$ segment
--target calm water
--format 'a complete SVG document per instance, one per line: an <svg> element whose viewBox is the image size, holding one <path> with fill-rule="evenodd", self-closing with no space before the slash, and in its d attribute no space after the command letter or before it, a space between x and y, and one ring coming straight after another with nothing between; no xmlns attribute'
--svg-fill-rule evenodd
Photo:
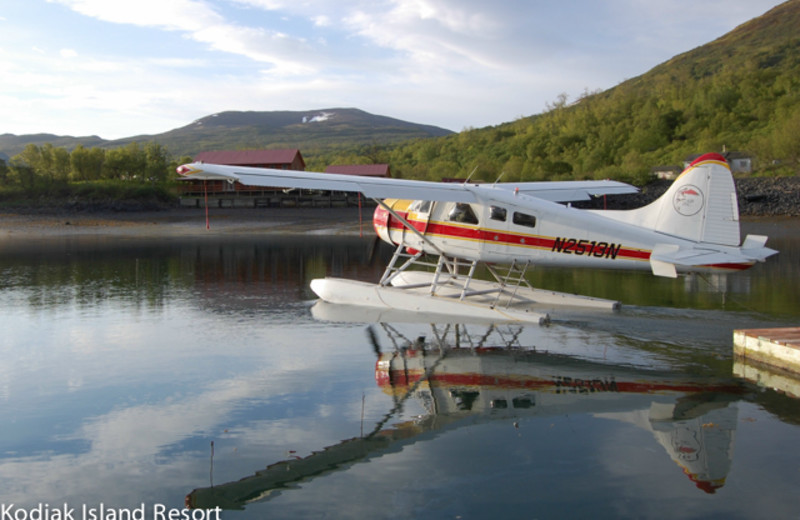
<svg viewBox="0 0 800 520"><path fill-rule="evenodd" d="M162 518L188 503L199 508L222 507L219 518L670 518L800 518L800 400L733 376L732 329L800 324L800 241L793 222L763 224L780 256L730 278L662 280L638 274L540 270L534 276L537 285L619 299L627 304L620 313L555 313L552 326L412 323L396 317L315 304L307 282L327 274L376 281L390 251L356 237L280 236L149 240L94 238L50 239L46 242L0 242L0 503L13 519L34 518L38 507L52 516L71 508L75 519L104 518ZM186 513L204 519L202 509Z"/></svg>

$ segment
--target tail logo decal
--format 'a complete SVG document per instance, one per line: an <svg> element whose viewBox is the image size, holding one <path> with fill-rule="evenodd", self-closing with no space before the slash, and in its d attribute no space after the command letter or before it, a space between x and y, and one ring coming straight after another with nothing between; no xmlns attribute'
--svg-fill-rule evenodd
<svg viewBox="0 0 800 520"><path fill-rule="evenodd" d="M702 209L704 202L703 192L697 187L693 185L685 185L676 191L673 201L673 206L678 213L684 216L692 216L698 213Z"/></svg>

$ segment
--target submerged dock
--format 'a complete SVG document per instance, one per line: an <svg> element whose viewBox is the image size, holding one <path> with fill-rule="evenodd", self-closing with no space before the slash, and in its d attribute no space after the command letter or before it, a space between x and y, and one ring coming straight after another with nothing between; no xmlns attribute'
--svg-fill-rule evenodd
<svg viewBox="0 0 800 520"><path fill-rule="evenodd" d="M733 337L735 358L782 371L787 371L800 375L800 327L787 327L785 328L749 329L734 330Z"/></svg>

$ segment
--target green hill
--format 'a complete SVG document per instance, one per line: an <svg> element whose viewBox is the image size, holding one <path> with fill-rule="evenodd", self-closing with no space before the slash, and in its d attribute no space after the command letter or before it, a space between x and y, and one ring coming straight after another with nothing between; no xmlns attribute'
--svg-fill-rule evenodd
<svg viewBox="0 0 800 520"><path fill-rule="evenodd" d="M465 177L475 170L474 179L494 180L503 171L503 180L532 180L562 178L620 178L643 183L654 165L680 165L689 154L711 151L734 150L753 154L758 170L773 169L796 173L800 161L800 0L790 0L710 43L677 56L646 73L606 91L586 95L570 104L564 96L552 104L548 112L494 127L467 131L445 138L409 143L386 152L393 171L407 177L438 179L444 177Z"/></svg>

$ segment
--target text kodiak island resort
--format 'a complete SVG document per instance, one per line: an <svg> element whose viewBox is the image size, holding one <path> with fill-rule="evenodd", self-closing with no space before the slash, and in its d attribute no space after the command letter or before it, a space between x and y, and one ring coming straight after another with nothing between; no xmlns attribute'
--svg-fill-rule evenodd
<svg viewBox="0 0 800 520"><path fill-rule="evenodd" d="M119 508L109 507L104 504L92 505L85 504L72 508L67 502L59 506L42 503L32 507L21 507L14 504L0 504L0 520L221 520L221 508L203 509L170 508L162 504L153 504L149 506L143 503L139 507L127 508Z"/></svg>

